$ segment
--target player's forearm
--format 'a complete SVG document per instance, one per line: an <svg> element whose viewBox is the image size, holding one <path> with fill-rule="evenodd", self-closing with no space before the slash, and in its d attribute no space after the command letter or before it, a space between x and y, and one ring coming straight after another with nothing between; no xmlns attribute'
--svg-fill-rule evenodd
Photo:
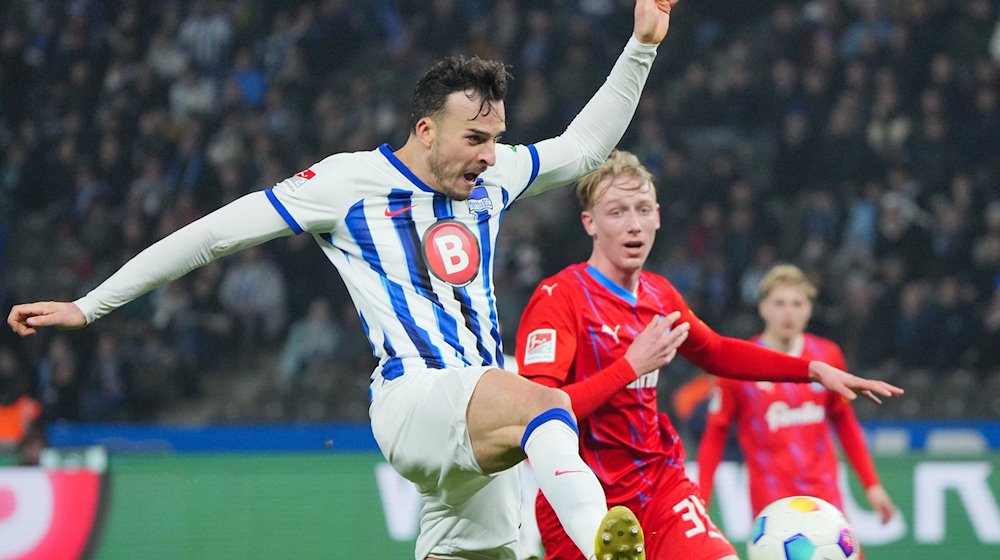
<svg viewBox="0 0 1000 560"><path fill-rule="evenodd" d="M863 488L867 489L880 483L872 458L867 448L861 428L853 414L847 415L842 414L833 417L832 421L840 439L841 445L848 460L862 484Z"/></svg>
<svg viewBox="0 0 1000 560"><path fill-rule="evenodd" d="M246 196L180 229L141 252L122 266L118 271L89 293L73 303L84 313L88 324L155 288L179 277L218 258L263 242L290 231L285 223L269 204L264 194L257 192Z"/></svg>
<svg viewBox="0 0 1000 560"><path fill-rule="evenodd" d="M570 398L574 413L579 421L590 415L604 404L616 393L637 378L637 374L628 361L623 357L585 380L561 387Z"/></svg>
<svg viewBox="0 0 1000 560"><path fill-rule="evenodd" d="M680 353L685 357L706 371L715 375L743 380L785 382L809 382L809 361L791 356L739 339L718 336L715 340L711 340L694 348L680 347Z"/></svg>
<svg viewBox="0 0 1000 560"><path fill-rule="evenodd" d="M562 135L536 144L542 167L538 178L531 191L538 192L573 181L600 165L620 141L628 127L634 114L656 53L656 45L646 45L631 37L623 52L617 60L606 81L571 123Z"/></svg>

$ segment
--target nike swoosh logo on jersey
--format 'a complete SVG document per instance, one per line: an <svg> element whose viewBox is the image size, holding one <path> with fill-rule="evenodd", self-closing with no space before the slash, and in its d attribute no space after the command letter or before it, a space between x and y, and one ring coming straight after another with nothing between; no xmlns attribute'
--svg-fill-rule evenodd
<svg viewBox="0 0 1000 560"><path fill-rule="evenodd" d="M556 470L554 474L556 475L554 476L560 476L565 474L576 473L584 473L587 471L579 470Z"/></svg>
<svg viewBox="0 0 1000 560"><path fill-rule="evenodd" d="M392 211L388 208L385 209L385 217L393 217L403 213L415 207L415 205L411 205L403 208Z"/></svg>

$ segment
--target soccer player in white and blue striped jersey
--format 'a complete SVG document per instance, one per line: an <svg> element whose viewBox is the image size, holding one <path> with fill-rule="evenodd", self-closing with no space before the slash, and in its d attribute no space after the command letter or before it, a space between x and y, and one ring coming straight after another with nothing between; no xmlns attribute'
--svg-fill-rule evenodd
<svg viewBox="0 0 1000 560"><path fill-rule="evenodd" d="M416 87L411 105L412 127L406 144L395 151L386 144L370 152L335 154L263 192L252 193L175 232L136 256L96 289L74 302L41 302L14 306L7 323L22 336L44 326L80 328L148 291L217 258L283 235L308 233L313 235L346 282L379 363L372 376L370 416L376 440L391 465L416 485L424 500L415 558L515 558L521 497L515 464L528 457L540 485L571 539L589 559L644 558L641 530L631 513L621 507L608 510L603 489L579 455L577 426L565 392L536 384L504 370L492 275L494 251L502 215L514 201L575 180L603 162L624 133L636 107L658 45L666 35L673 0L636 0L634 33L601 88L561 136L529 145L511 146L499 143L506 126L504 101L508 72L503 63L454 56L434 64ZM675 349L664 331L660 345L665 355Z"/></svg>

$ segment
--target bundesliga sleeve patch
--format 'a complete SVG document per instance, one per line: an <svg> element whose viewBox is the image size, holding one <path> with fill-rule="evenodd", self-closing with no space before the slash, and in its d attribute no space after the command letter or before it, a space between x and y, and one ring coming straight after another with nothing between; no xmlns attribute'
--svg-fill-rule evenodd
<svg viewBox="0 0 1000 560"><path fill-rule="evenodd" d="M528 334L526 344L526 348L524 358L524 364L543 363L553 363L555 359L556 335L556 329L546 328L544 329L537 329Z"/></svg>

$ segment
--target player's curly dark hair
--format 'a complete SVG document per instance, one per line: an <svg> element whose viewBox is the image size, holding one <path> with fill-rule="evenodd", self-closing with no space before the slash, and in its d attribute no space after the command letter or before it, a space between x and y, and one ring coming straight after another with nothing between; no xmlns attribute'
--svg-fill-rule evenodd
<svg viewBox="0 0 1000 560"><path fill-rule="evenodd" d="M443 108L448 95L458 91L470 93L470 99L478 99L480 103L480 113L490 114L492 104L503 100L507 92L508 82L513 79L508 66L498 61L488 60L473 56L456 55L444 58L434 63L416 85L411 100L411 127L415 127L417 122L424 117L437 115Z"/></svg>

